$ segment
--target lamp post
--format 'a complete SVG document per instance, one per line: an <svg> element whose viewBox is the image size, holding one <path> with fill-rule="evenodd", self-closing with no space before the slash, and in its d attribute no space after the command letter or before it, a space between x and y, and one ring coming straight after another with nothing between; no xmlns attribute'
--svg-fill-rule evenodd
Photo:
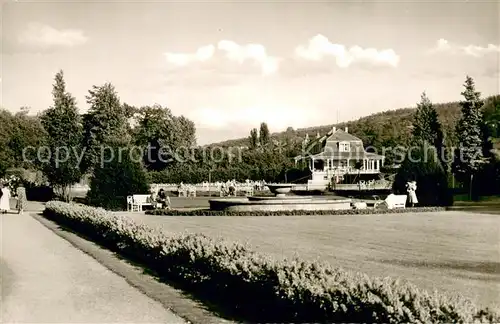
<svg viewBox="0 0 500 324"><path fill-rule="evenodd" d="M209 181L208 186L208 192L210 198L211 196L211 177L212 169L210 169L209 172L208 183Z"/></svg>

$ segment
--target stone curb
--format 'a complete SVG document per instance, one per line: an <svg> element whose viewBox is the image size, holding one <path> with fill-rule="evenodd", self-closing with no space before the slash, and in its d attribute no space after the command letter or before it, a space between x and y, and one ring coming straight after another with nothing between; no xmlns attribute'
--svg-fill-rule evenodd
<svg viewBox="0 0 500 324"><path fill-rule="evenodd" d="M179 290L160 282L150 275L144 273L144 269L133 265L120 258L114 253L98 245L62 228L54 222L45 218L40 214L31 213L31 216L59 236L66 240L75 247L93 258L114 273L122 277L131 285L152 299L161 303L164 308L171 311L183 319L193 324L218 323L236 323L217 316L208 310L201 303L189 298L186 294Z"/></svg>

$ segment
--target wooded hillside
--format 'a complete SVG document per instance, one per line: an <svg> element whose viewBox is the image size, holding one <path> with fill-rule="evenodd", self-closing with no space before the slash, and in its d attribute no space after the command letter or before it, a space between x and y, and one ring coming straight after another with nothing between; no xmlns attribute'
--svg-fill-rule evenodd
<svg viewBox="0 0 500 324"><path fill-rule="evenodd" d="M276 132L271 134L272 140L285 141L300 141L304 139L307 133L311 139L315 138L318 133L323 135L332 129L333 126L340 128L348 127L350 133L360 138L363 142L365 146L382 147L390 147L407 144L410 137L414 113L416 108L402 108L394 110L390 110L374 114L352 121L336 124L332 124L296 129L289 128L283 132ZM459 102L450 102L448 103L439 103L434 105L439 115L445 135L447 145L452 145L456 142L454 131L455 124L460 115L460 109ZM207 146L220 146L224 147L241 146L249 146L249 138L239 138L211 144ZM485 98L485 103L484 110L492 109L494 103L500 101L500 95Z"/></svg>

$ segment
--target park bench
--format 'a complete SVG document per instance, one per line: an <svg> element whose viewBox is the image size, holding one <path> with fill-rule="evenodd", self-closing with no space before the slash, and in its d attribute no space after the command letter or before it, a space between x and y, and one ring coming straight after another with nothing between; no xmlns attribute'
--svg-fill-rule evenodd
<svg viewBox="0 0 500 324"><path fill-rule="evenodd" d="M197 195L197 190L196 186L192 185L188 185L186 186L180 186L178 189L178 197L196 197Z"/></svg>
<svg viewBox="0 0 500 324"><path fill-rule="evenodd" d="M389 194L386 199L382 201L379 201L375 202L374 207L375 208L379 205L384 203L386 204L388 209L402 208L406 208L407 195L399 195Z"/></svg>
<svg viewBox="0 0 500 324"><path fill-rule="evenodd" d="M127 196L127 211L142 211L142 207L145 206L156 206L156 202L152 201L151 196L150 194L135 194L137 195Z"/></svg>

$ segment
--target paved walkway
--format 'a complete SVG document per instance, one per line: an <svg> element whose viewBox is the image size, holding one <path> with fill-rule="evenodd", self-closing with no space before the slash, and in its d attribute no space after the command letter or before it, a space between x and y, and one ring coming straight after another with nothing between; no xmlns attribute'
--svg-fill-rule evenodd
<svg viewBox="0 0 500 324"><path fill-rule="evenodd" d="M80 251L45 227L27 213L23 215L7 214L0 216L0 289L1 294L0 307L0 323L171 323L186 323L184 321L130 285L121 277L113 273L89 256Z"/></svg>

